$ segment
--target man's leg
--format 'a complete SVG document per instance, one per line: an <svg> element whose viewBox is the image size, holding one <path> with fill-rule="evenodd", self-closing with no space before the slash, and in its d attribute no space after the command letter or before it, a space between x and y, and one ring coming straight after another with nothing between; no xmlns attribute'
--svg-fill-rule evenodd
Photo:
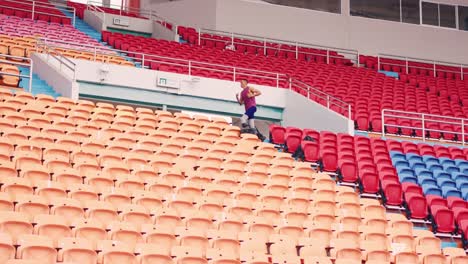
<svg viewBox="0 0 468 264"><path fill-rule="evenodd" d="M242 127L242 128L246 128L248 125L248 119L249 117L245 114L243 115L242 115L240 119L241 119Z"/></svg>
<svg viewBox="0 0 468 264"><path fill-rule="evenodd" d="M255 124L254 120L256 119L252 118L248 120L249 125L251 129L255 129Z"/></svg>

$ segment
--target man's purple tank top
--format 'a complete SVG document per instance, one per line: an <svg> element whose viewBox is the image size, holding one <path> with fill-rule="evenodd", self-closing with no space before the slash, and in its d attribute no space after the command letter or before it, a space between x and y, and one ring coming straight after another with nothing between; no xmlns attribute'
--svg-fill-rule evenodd
<svg viewBox="0 0 468 264"><path fill-rule="evenodd" d="M256 102L255 97L253 97L249 98L248 96L249 88L244 88L242 92L241 93L241 98L244 103L245 107L245 110L247 110L252 107L256 106Z"/></svg>

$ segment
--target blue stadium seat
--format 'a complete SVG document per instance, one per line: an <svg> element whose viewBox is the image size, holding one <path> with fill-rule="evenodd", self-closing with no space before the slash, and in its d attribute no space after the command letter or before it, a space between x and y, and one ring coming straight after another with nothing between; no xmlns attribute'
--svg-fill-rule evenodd
<svg viewBox="0 0 468 264"><path fill-rule="evenodd" d="M401 167L405 167L410 168L410 167L409 163L405 160L401 159L392 159L392 163L396 168Z"/></svg>
<svg viewBox="0 0 468 264"><path fill-rule="evenodd" d="M462 198L466 201L468 201L468 187L466 188L461 189Z"/></svg>
<svg viewBox="0 0 468 264"><path fill-rule="evenodd" d="M457 167L464 167L468 168L468 161L460 159L455 159L455 163Z"/></svg>
<svg viewBox="0 0 468 264"><path fill-rule="evenodd" d="M455 181L456 187L461 190L462 189L467 188L468 186L468 176L464 175L461 175L464 177L458 177Z"/></svg>
<svg viewBox="0 0 468 264"><path fill-rule="evenodd" d="M424 155L426 156L422 156L423 161L426 163L439 163L439 160L433 156L432 156Z"/></svg>
<svg viewBox="0 0 468 264"><path fill-rule="evenodd" d="M423 191L425 195L435 195L442 196L442 192L440 188L436 185L428 185L424 184L426 185L422 185Z"/></svg>
<svg viewBox="0 0 468 264"><path fill-rule="evenodd" d="M423 162L423 160L421 156L417 154L413 153L407 153L406 156L406 160L411 161L416 161Z"/></svg>
<svg viewBox="0 0 468 264"><path fill-rule="evenodd" d="M394 151L390 151L390 156L392 160L395 158L397 158L406 159L406 155L400 152Z"/></svg>
<svg viewBox="0 0 468 264"><path fill-rule="evenodd" d="M443 167L439 164L438 163L434 163L430 162L431 163L426 163L426 168L432 171L436 171L438 170L443 171Z"/></svg>
<svg viewBox="0 0 468 264"><path fill-rule="evenodd" d="M437 184L439 186L442 188L443 187L452 187L457 188L455 181L451 180L453 179L441 178L436 178Z"/></svg>
<svg viewBox="0 0 468 264"><path fill-rule="evenodd" d="M421 176L433 177L433 175L432 171L430 171L425 168L417 168L413 170L418 177Z"/></svg>
<svg viewBox="0 0 468 264"><path fill-rule="evenodd" d="M448 173L456 172L460 172L459 168L454 165L446 164L441 165L443 166L445 172L446 171Z"/></svg>
<svg viewBox="0 0 468 264"><path fill-rule="evenodd" d="M422 176L418 176L417 178L418 184L422 186L423 185L434 185L438 186L437 182L434 178Z"/></svg>
<svg viewBox="0 0 468 264"><path fill-rule="evenodd" d="M458 181L462 182L464 181L468 182L468 175L466 175L462 173L451 173L451 177L454 181Z"/></svg>
<svg viewBox="0 0 468 264"><path fill-rule="evenodd" d="M461 198L462 196L461 192L455 187L445 186L441 188L442 192L444 198L446 198L450 196L457 197Z"/></svg>
<svg viewBox="0 0 468 264"><path fill-rule="evenodd" d="M397 173L399 178L401 182L411 182L417 184L418 182L413 170L409 168L397 168Z"/></svg>
<svg viewBox="0 0 468 264"><path fill-rule="evenodd" d="M437 171L433 171L434 178L441 178L452 179L451 176L451 174L446 172L442 170L435 170Z"/></svg>
<svg viewBox="0 0 468 264"><path fill-rule="evenodd" d="M410 167L414 170L416 170L418 168L426 169L426 164L421 161L417 160L409 160L408 162Z"/></svg>
<svg viewBox="0 0 468 264"><path fill-rule="evenodd" d="M439 163L442 165L447 164L445 165L450 165L454 166L456 165L455 161L449 158L444 157L440 157L442 158L439 158Z"/></svg>

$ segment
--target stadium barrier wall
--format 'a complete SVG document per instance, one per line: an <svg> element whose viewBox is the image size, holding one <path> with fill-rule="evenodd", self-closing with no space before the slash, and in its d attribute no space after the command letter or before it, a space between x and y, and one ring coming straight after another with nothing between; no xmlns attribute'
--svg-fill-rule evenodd
<svg viewBox="0 0 468 264"><path fill-rule="evenodd" d="M74 79L72 73L60 69L60 62L56 60L54 61L47 58L47 54L34 53L30 56L34 64L33 73L38 75L42 79L56 91L66 97L74 99L78 99L79 88L79 84Z"/></svg>
<svg viewBox="0 0 468 264"><path fill-rule="evenodd" d="M105 98L120 97L120 100L144 101L150 104L171 104L185 108L191 108L192 100L199 110L208 109L212 112L228 115L240 116L244 110L235 100L235 94L241 92L239 83L235 82L152 70L76 59L72 59L75 65L76 80L80 83L80 87L87 87L86 92L89 96L96 96L96 98ZM252 86L262 91L262 95L256 100L260 108L256 115L261 119L279 121L286 125L292 125L304 128L308 127L336 132L350 133L349 122L347 118L295 92L286 89L252 84ZM49 60L50 67L41 64L39 68L53 68L45 70L47 74L60 63L55 60ZM45 57L45 53L34 56Z"/></svg>

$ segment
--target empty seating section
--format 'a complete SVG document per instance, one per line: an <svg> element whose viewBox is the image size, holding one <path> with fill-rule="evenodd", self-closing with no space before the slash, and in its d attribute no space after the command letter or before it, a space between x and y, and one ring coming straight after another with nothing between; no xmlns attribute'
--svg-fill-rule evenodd
<svg viewBox="0 0 468 264"><path fill-rule="evenodd" d="M408 61L408 73L406 67L407 69L406 61L402 60L387 58L380 58L380 69L379 66L378 57L371 56L361 55L359 59L360 64L368 68L376 70L392 71L404 75L427 77L434 77L445 78L451 80L460 80L462 75L462 67L442 65L438 64L427 63L412 61ZM468 68L463 68L464 79L468 77Z"/></svg>
<svg viewBox="0 0 468 264"><path fill-rule="evenodd" d="M3 92L0 97L0 172L0 243L2 263L57 263L72 263L78 260L84 263L207 263L240 263L301 263L354 263L436 263L463 263L468 260L462 249L441 248L440 240L429 231L413 230L411 222L399 214L388 214L378 200L361 198L352 188L336 185L329 175L315 172L308 164L296 161L287 153L278 152L271 144L260 142L255 135L239 135L239 128L228 125L224 120L149 109L82 100L75 101L61 97L56 99L42 95L34 97L25 92ZM321 133L320 143L333 142L332 134ZM339 136L339 146L349 141L352 137Z"/></svg>
<svg viewBox="0 0 468 264"><path fill-rule="evenodd" d="M168 41L114 32L102 31L102 40L106 42L113 47L124 51L136 61L141 62L147 67L155 70L168 71L184 74L188 74L190 69L191 74L206 77L228 80L239 80L244 78L248 78L250 82L277 87L277 70L273 67L284 67L280 61L273 64L265 58L247 57L237 53L233 53ZM287 78L283 78L279 83L279 87L288 87ZM254 72L249 69L257 70L266 72ZM239 67L235 73L232 67ZM145 54L144 63L141 55ZM249 74L253 76L248 77L244 74ZM190 67L188 60L192 60Z"/></svg>
<svg viewBox="0 0 468 264"><path fill-rule="evenodd" d="M9 16L15 16L21 18L28 18L33 19L32 15L34 10L34 20L56 23L67 25L71 25L72 20L64 15L63 13L47 0L34 0L35 4L33 9L33 1L2 0L0 2L0 13Z"/></svg>
<svg viewBox="0 0 468 264"><path fill-rule="evenodd" d="M9 55L19 57L30 57L31 53L36 51L38 38L46 38L53 41L55 40L63 42L58 44L64 48L55 48L56 52L71 58L102 61L116 64L133 66L132 62L127 61L122 57L113 52L98 52L95 59L95 52L82 51L78 45L67 46L67 43L85 44L95 46L101 44L95 40L71 26L43 22L0 15L0 54Z"/></svg>
<svg viewBox="0 0 468 264"><path fill-rule="evenodd" d="M102 35L103 40L115 48L130 52L136 52L155 55L155 57L146 56L145 66L153 69L187 74L189 67L182 62L161 58L157 56L176 58L237 67L242 67L271 72L278 72L301 80L310 85L351 104L352 108L352 117L358 130L382 131L381 113L382 109L391 109L448 116L463 117L468 116L468 108L459 101L443 95L453 91L441 92L437 90L437 84L428 84L434 91L429 93L424 89L419 89L415 83L396 79L368 69L321 63L303 60L294 60L272 56L253 55L246 52L236 52L228 50L222 50L215 47L182 44L167 41L108 32L104 31ZM214 66L200 65L203 69L193 69L193 74L206 77L233 80L232 74L222 73ZM254 79L253 83L272 86L276 86L275 80ZM408 124L406 120L394 120L398 125L417 126L417 122ZM419 132L411 129L405 129L404 133L413 136L421 136ZM326 105L312 94L310 98ZM461 91L466 87L464 82L457 89ZM450 126L446 128L449 132L458 130ZM305 91L296 90L306 96ZM151 59L158 60L151 63ZM289 87L284 84L280 87ZM453 140L453 135L448 136Z"/></svg>
<svg viewBox="0 0 468 264"><path fill-rule="evenodd" d="M99 6L99 9L105 12L106 13L125 16L138 18L147 19L147 18L140 16L138 12L130 12L123 10L112 8ZM77 15L80 19L84 19L84 13L87 8L87 4L78 3L70 1L67 1L67 5L76 9L76 13Z"/></svg>
<svg viewBox="0 0 468 264"><path fill-rule="evenodd" d="M253 56L260 55L265 55L269 57L278 57L278 58L307 61L322 63L329 63L339 65L346 65L350 66L354 64L348 59L334 51L329 51L321 49L302 47L298 47L296 53L296 46L284 44L238 38L234 37L234 38L212 34L203 33L200 35L194 28L178 26L178 33L183 39L189 43L223 50L228 46L234 44L235 51Z"/></svg>
<svg viewBox="0 0 468 264"><path fill-rule="evenodd" d="M35 21L29 18L21 18L12 16L0 15L0 19L1 33L5 35L16 37L42 37L54 40L60 40L66 42L94 45L98 45L99 42L91 38L84 33L76 29L71 25L62 25L54 23L48 23L44 21Z"/></svg>
<svg viewBox="0 0 468 264"><path fill-rule="evenodd" d="M409 142L403 142L358 136L353 137L345 134L336 134L328 132L320 132L310 129L302 130L292 127L283 127L274 124L270 128L270 137L273 143L284 146L286 152L297 153L299 147L304 155L297 157L307 162L316 163L322 171L336 173L339 181L343 184L357 184L362 194L380 194L386 206L404 206L409 218L427 221L432 221L433 232L454 234L458 231L463 234L464 242L468 243L468 221L468 151L455 147L432 146L425 144L416 144Z"/></svg>

